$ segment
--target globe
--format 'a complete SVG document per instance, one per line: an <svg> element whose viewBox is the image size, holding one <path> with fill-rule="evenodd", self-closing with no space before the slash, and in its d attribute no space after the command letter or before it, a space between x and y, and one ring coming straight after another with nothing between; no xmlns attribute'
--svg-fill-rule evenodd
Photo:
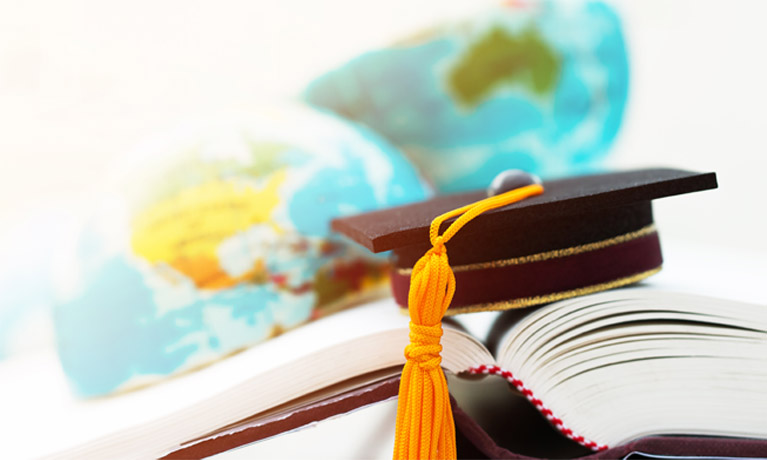
<svg viewBox="0 0 767 460"><path fill-rule="evenodd" d="M64 258L67 273L61 273L54 316L58 351L64 369L76 393L85 396L101 395L150 383L163 377L197 367L348 305L379 294L385 287L385 261L330 234L329 223L332 218L423 199L430 192L411 164L398 151L369 131L329 115L298 106L198 120L142 143L120 161L99 192L101 197Z"/></svg>
<svg viewBox="0 0 767 460"><path fill-rule="evenodd" d="M606 4L595 1L558 2L540 1L512 2L460 22L438 26L383 49L367 52L311 82L304 92L306 101L368 125L402 149L431 183L443 193L486 188L498 172L508 169L522 169L545 178L589 172L599 169L621 126L628 90L628 60L619 16Z"/></svg>

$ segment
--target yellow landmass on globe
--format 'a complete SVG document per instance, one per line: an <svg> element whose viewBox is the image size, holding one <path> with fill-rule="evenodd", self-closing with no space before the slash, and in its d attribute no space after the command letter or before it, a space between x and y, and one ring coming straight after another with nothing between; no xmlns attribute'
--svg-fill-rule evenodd
<svg viewBox="0 0 767 460"><path fill-rule="evenodd" d="M256 264L251 271L235 277L229 276L220 266L216 250L223 240L258 223L272 223L271 214L281 200L278 191L287 174L282 170L270 176L261 188L230 181L216 180L185 189L173 196L156 203L137 216L134 221L131 243L135 253L152 263L166 263L192 279L199 288L216 289L232 286L244 280L258 275L258 271L263 268Z"/></svg>

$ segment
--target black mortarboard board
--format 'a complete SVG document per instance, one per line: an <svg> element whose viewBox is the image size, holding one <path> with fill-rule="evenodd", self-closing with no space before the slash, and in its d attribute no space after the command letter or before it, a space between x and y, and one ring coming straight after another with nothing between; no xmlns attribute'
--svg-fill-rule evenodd
<svg viewBox="0 0 767 460"><path fill-rule="evenodd" d="M480 215L462 229L447 245L457 287L448 314L476 311L506 309L539 304L634 283L657 272L663 265L659 240L653 221L651 200L658 198L717 188L716 173L700 173L671 169L645 169L640 170L569 178L544 182L545 193ZM402 307L406 306L411 266L430 248L429 227L434 218L444 213L485 198L486 191L442 196L423 202L334 220L331 227L374 252L393 251L392 285L395 298ZM454 220L450 219L442 225L441 232Z"/></svg>

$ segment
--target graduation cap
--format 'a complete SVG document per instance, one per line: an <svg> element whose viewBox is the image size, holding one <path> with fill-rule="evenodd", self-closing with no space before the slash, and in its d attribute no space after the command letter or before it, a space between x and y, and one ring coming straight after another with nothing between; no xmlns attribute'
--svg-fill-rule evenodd
<svg viewBox="0 0 767 460"><path fill-rule="evenodd" d="M659 271L662 264L660 244L653 220L651 200L669 196L717 188L716 173L700 173L671 169L645 169L632 171L570 178L543 182L544 193L479 215L451 239L447 249L456 279L456 291L447 314L515 308L545 303L634 283ZM429 227L434 217L487 197L486 190L468 193L442 196L423 202L334 220L331 227L375 253L392 250L392 287L395 299L402 307L406 307L411 271L416 261L430 248ZM442 232L456 219L449 219L440 226Z"/></svg>
<svg viewBox="0 0 767 460"><path fill-rule="evenodd" d="M540 183L516 172L501 176L488 191L438 197L425 202L333 220L331 227L374 252L393 251L392 286L395 300L410 313L410 344L405 350L406 362L400 383L394 458L455 458L455 435L445 379L440 367L441 320L445 314L514 308L544 303L634 283L661 270L662 260L659 239L653 220L651 200L658 198L716 188L716 174L667 169L646 169L634 171L571 178Z"/></svg>

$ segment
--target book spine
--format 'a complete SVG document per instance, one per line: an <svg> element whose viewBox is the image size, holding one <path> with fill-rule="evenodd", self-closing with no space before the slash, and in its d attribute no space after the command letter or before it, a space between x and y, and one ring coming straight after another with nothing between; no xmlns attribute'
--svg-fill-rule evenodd
<svg viewBox="0 0 767 460"><path fill-rule="evenodd" d="M503 378L513 386L532 403L537 410L559 431L568 438L586 447L595 451L603 451L609 448L607 445L598 443L576 434L569 428L564 423L560 418L555 416L551 410L539 399L535 397L533 392L525 386L523 382L515 377L512 372L499 367L495 365L480 365L469 368L466 372L476 375L482 374L499 376Z"/></svg>

